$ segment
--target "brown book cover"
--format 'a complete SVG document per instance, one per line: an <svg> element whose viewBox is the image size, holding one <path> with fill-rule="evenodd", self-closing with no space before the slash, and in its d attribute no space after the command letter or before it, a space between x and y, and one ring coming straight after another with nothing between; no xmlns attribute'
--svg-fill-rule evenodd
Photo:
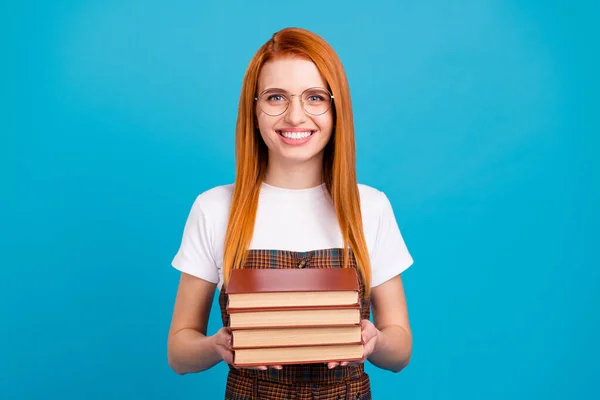
<svg viewBox="0 0 600 400"><path fill-rule="evenodd" d="M232 269L229 283L226 289L226 294L277 292L336 291L359 291L357 271L353 268L311 268L307 269Z"/></svg>

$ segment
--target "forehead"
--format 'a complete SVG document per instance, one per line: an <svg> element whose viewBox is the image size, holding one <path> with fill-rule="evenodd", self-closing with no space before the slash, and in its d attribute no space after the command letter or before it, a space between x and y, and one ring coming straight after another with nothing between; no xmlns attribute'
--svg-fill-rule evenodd
<svg viewBox="0 0 600 400"><path fill-rule="evenodd" d="M260 92L269 88L278 88L283 89L291 93L299 93L304 90L311 87L321 87L326 88L327 86L317 67L312 61L299 58L285 58L271 61L264 64L261 70L258 81L258 91Z"/></svg>

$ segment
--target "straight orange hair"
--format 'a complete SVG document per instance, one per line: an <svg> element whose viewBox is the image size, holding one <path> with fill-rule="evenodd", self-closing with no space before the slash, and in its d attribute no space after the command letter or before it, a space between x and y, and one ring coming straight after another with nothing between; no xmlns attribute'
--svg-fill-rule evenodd
<svg viewBox="0 0 600 400"><path fill-rule="evenodd" d="M356 259L358 269L364 280L366 293L370 293L371 276L369 255L364 237L359 194L356 177L354 127L351 99L346 76L341 62L332 47L319 36L307 30L296 28L287 28L275 33L256 53L250 62L244 77L240 98L236 128L236 177L224 246L223 271L226 286L232 268L243 268L252 239L260 189L267 168L268 152L256 125L255 102L260 71L265 62L287 57L300 57L308 59L315 63L333 94L334 130L331 140L325 147L323 165L323 180L332 199L343 240L344 252L344 266L348 265L348 248L352 249Z"/></svg>

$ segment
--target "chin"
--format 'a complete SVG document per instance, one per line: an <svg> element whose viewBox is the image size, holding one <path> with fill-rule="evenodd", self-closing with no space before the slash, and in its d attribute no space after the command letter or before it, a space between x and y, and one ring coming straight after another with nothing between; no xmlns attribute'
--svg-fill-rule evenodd
<svg viewBox="0 0 600 400"><path fill-rule="evenodd" d="M315 149L303 149L298 148L294 149L284 149L277 154L276 158L287 164L299 164L311 162L318 159L322 158L323 154L323 150Z"/></svg>
<svg viewBox="0 0 600 400"><path fill-rule="evenodd" d="M311 153L309 154L281 154L279 158L286 163L301 164L313 161L323 154L317 153Z"/></svg>

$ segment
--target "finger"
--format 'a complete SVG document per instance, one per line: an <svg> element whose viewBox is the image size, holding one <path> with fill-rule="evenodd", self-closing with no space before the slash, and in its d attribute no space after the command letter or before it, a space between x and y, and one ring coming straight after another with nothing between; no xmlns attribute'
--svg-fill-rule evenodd
<svg viewBox="0 0 600 400"><path fill-rule="evenodd" d="M339 365L344 366L348 366L349 364L349 362L343 362Z"/></svg>
<svg viewBox="0 0 600 400"><path fill-rule="evenodd" d="M369 339L369 335L366 327L364 326L363 325L361 332L361 340L364 345Z"/></svg>
<svg viewBox="0 0 600 400"><path fill-rule="evenodd" d="M229 339L219 339L221 340L217 340L217 345L221 347L225 350L227 351L231 351L232 349L232 341Z"/></svg>
<svg viewBox="0 0 600 400"><path fill-rule="evenodd" d="M378 332L376 328L374 327L367 327L366 329L362 331L361 336L364 344L368 343L369 342L376 337Z"/></svg>
<svg viewBox="0 0 600 400"><path fill-rule="evenodd" d="M373 340L372 340L365 344L363 354L363 361L364 361L371 355L374 350L375 345L375 341Z"/></svg>
<svg viewBox="0 0 600 400"><path fill-rule="evenodd" d="M232 337L230 334L226 334L226 333L222 335L222 345L230 350L232 349Z"/></svg>
<svg viewBox="0 0 600 400"><path fill-rule="evenodd" d="M280 365L271 365L270 368L278 370L281 370L283 367Z"/></svg>
<svg viewBox="0 0 600 400"><path fill-rule="evenodd" d="M340 364L336 362L329 362L328 364L328 368L331 369L332 369L338 366Z"/></svg>
<svg viewBox="0 0 600 400"><path fill-rule="evenodd" d="M266 370L269 368L266 366L249 366L245 367L240 367L240 368L252 370L259 370L264 371L262 370Z"/></svg>
<svg viewBox="0 0 600 400"><path fill-rule="evenodd" d="M370 330L370 328L374 327L373 323L369 320L368 319L365 319L361 320L361 331L366 331Z"/></svg>
<svg viewBox="0 0 600 400"><path fill-rule="evenodd" d="M223 360L228 364L233 364L233 353L230 351L224 351L222 355Z"/></svg>

